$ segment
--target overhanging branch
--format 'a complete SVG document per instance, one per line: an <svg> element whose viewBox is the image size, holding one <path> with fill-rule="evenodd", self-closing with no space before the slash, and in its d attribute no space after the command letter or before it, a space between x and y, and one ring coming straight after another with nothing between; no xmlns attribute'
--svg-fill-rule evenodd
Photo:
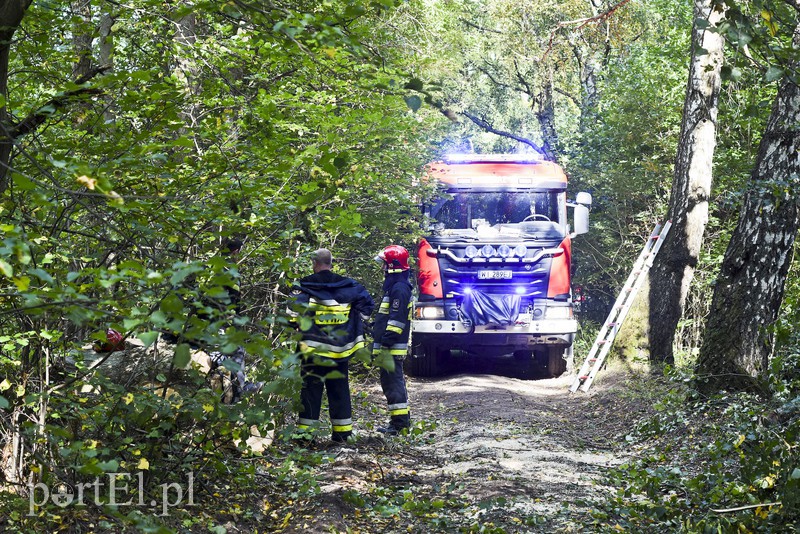
<svg viewBox="0 0 800 534"><path fill-rule="evenodd" d="M99 94L102 90L92 87L79 87L73 90L62 93L54 97L22 120L17 124L8 129L8 135L13 141L32 132L52 116L54 112L61 109L71 100L79 96L90 94ZM110 65L96 67L76 80L74 84L80 86L86 83L96 76L110 69Z"/></svg>
<svg viewBox="0 0 800 534"><path fill-rule="evenodd" d="M486 121L466 111L462 111L461 114L469 119L478 126L491 133L512 139L531 147L538 153L542 155L546 155L544 151L535 143L530 139L508 132L494 128L493 126Z"/></svg>
<svg viewBox="0 0 800 534"><path fill-rule="evenodd" d="M542 62L546 59L552 49L556 32L564 27L575 26L575 30L579 30L591 23L597 24L600 23L611 17L615 12L631 1L632 0L622 0L613 6L612 6L606 11L595 16L581 19L559 22L551 32L547 48L542 56ZM794 0L786 0L789 1L796 1Z"/></svg>

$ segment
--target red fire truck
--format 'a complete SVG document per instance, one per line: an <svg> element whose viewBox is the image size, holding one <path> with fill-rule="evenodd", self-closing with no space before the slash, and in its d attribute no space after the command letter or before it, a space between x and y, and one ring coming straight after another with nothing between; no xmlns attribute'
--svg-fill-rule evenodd
<svg viewBox="0 0 800 534"><path fill-rule="evenodd" d="M455 351L465 352L481 358L512 354L520 362L539 364L550 377L560 375L571 365L572 347L578 323L574 320L571 281L572 237L588 232L591 194L578 192L574 203L567 200L567 176L557 164L536 157L505 155L454 155L426 167L425 180L437 183L439 196L423 206L429 231L418 247L418 298L414 306L412 328L412 355L406 365L411 375L425 376L438 374ZM568 220L568 212L572 212L572 225Z"/></svg>

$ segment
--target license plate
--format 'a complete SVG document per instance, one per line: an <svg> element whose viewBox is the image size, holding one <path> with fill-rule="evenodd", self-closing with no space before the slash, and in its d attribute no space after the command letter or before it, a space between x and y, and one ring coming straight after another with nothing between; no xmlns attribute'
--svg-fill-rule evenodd
<svg viewBox="0 0 800 534"><path fill-rule="evenodd" d="M512 279L512 270L478 270L478 279Z"/></svg>

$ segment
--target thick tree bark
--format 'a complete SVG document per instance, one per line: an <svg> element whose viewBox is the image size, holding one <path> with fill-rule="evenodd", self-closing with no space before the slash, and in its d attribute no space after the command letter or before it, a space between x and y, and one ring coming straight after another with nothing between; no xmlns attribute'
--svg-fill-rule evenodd
<svg viewBox="0 0 800 534"><path fill-rule="evenodd" d="M649 313L649 345L651 362L674 362L673 345L675 331L682 314L701 248L703 236L708 219L708 201L712 180L712 163L716 140L716 124L723 58L723 37L719 34L699 28L695 25L692 36L692 55L680 136L675 164L668 217L672 222L672 227L650 272ZM712 10L712 0L695 0L695 19L707 20L713 26L720 21L722 14Z"/></svg>
<svg viewBox="0 0 800 534"><path fill-rule="evenodd" d="M8 90L9 60L13 36L32 0L7 0L0 3L0 95L7 98ZM0 106L0 195L4 192L7 187L8 172L13 141L8 136L7 132L11 127L10 122L11 118L5 105Z"/></svg>
<svg viewBox="0 0 800 534"><path fill-rule="evenodd" d="M707 391L748 388L768 370L773 342L772 326L776 320L783 298L786 279L800 222L798 204L800 196L800 93L796 80L785 78L781 84L759 148L757 160L736 228L726 251L717 281L696 371L702 380L700 387ZM795 33L795 43L800 42L800 26ZM798 62L793 69L797 73Z"/></svg>

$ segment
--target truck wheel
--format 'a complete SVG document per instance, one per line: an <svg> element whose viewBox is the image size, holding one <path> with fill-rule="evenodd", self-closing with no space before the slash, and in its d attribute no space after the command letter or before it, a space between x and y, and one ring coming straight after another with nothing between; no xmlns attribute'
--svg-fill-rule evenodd
<svg viewBox="0 0 800 534"><path fill-rule="evenodd" d="M422 343L414 345L412 356L406 360L407 366L406 370L411 376L424 377L435 376L441 373L443 368L443 352L436 347Z"/></svg>
<svg viewBox="0 0 800 534"><path fill-rule="evenodd" d="M572 359L572 346L554 345L556 346L549 346L547 350L547 372L550 377L559 377L567 371L568 365Z"/></svg>

